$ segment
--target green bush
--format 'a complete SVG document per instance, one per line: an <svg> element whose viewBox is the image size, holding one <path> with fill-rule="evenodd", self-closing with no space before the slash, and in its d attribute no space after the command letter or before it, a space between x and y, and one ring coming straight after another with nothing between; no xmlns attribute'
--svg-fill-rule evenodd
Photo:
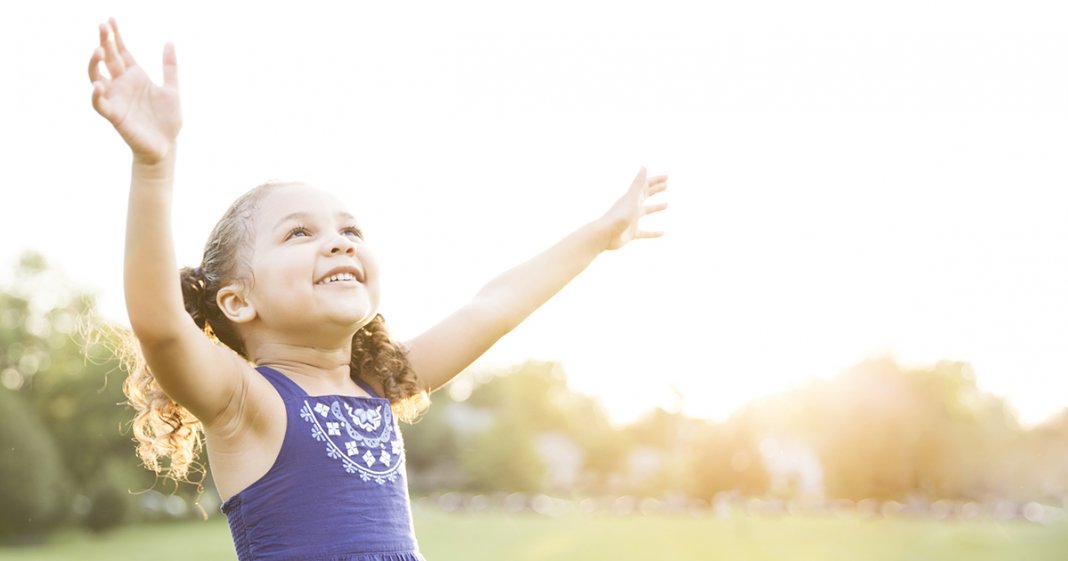
<svg viewBox="0 0 1068 561"><path fill-rule="evenodd" d="M70 494L59 450L47 430L20 396L0 387L0 506L0 540L11 542L35 541L62 522L68 508Z"/></svg>
<svg viewBox="0 0 1068 561"><path fill-rule="evenodd" d="M111 529L120 525L129 509L130 502L125 489L119 485L108 483L96 488L90 498L90 508L85 520L85 526L93 532L101 532Z"/></svg>

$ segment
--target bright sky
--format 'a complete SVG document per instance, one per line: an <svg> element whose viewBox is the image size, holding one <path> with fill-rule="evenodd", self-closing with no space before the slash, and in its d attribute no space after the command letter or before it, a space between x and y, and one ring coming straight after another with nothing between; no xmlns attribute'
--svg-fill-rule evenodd
<svg viewBox="0 0 1068 561"><path fill-rule="evenodd" d="M271 177L302 180L336 192L359 218L386 272L382 309L399 338L414 335L465 302L485 282L603 212L626 189L639 166L670 175L670 209L649 221L668 234L601 257L583 275L479 361L482 368L533 358L562 360L575 389L598 396L621 421L657 405L720 419L747 400L819 376L829 376L870 356L889 355L910 366L946 359L970 361L983 388L1007 397L1029 423L1068 405L1068 38L1055 3L920 0L916 2L721 2L698 11L696 2L470 2L283 2L17 2L1 6L0 66L7 74L0 92L0 161L6 181L0 211L4 273L24 249L39 250L83 285L99 293L105 316L125 322L120 280L129 150L91 107L86 67L102 20L114 14L137 60L158 80L164 41L177 45L185 125L181 135L175 209L177 251L182 264L196 265L208 231L236 195Z"/></svg>

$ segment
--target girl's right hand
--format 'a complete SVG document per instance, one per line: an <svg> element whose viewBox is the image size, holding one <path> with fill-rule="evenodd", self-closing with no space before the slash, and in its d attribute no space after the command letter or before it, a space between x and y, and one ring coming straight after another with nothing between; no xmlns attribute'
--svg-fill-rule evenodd
<svg viewBox="0 0 1068 561"><path fill-rule="evenodd" d="M155 164L172 155L182 123L178 90L176 57L173 45L169 43L164 47L163 62L163 86L158 86L152 82L125 46L114 19L110 19L108 23L100 25L100 45L93 53L89 67L89 74L93 87L92 102L95 109L113 125L132 150L136 162ZM105 63L110 78L102 74L99 67L101 62Z"/></svg>

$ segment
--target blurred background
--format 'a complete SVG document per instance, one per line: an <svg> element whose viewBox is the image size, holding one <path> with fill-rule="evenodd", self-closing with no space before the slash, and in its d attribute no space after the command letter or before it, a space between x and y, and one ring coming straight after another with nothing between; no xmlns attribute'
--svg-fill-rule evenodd
<svg viewBox="0 0 1068 561"><path fill-rule="evenodd" d="M336 192L356 215L386 272L382 309L398 339L413 336L464 303L485 282L607 209L641 166L670 176L669 210L647 220L668 235L606 255L445 389L419 423L404 428L417 532L427 558L594 559L1063 559L1068 548L1068 262L1064 154L1068 152L1068 48L1055 3L901 2L885 6L838 2L733 4L549 2L526 6L467 1L447 4L233 4L133 2L5 4L0 59L9 76L0 92L0 158L6 180L0 213L0 559L233 559L232 546L209 476L201 489L156 481L135 459L110 328L127 327L121 292L128 149L91 107L86 68L102 20L115 15L136 58L157 79L163 42L177 45L184 117L174 208L178 262L196 266L208 231L235 197L268 178L299 179Z"/></svg>

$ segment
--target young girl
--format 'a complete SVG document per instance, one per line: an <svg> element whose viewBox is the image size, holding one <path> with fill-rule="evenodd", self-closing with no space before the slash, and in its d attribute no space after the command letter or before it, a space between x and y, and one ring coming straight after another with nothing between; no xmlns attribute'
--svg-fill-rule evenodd
<svg viewBox="0 0 1068 561"><path fill-rule="evenodd" d="M153 84L125 46L113 19L100 27L100 38L89 65L93 107L112 124L131 149L133 158L125 258L125 293L131 325L143 355L144 367L132 370L124 386L137 414L133 428L145 466L185 481L204 433L213 477L227 514L239 560L410 561L422 559L413 530L404 466L404 448L396 419L411 420L429 403L428 398L577 275L602 251L620 248L632 240L662 235L637 229L642 216L665 209L666 204L646 205L646 198L666 189L666 176L647 179L643 167L625 194L602 216L580 228L540 254L489 282L469 303L411 341L393 342L379 314L379 268L353 216L332 195L300 183L270 183L254 188L234 202L210 235L200 266L177 270L171 236L170 211L177 136L181 125L176 55L170 43L163 50L163 86Z"/></svg>

